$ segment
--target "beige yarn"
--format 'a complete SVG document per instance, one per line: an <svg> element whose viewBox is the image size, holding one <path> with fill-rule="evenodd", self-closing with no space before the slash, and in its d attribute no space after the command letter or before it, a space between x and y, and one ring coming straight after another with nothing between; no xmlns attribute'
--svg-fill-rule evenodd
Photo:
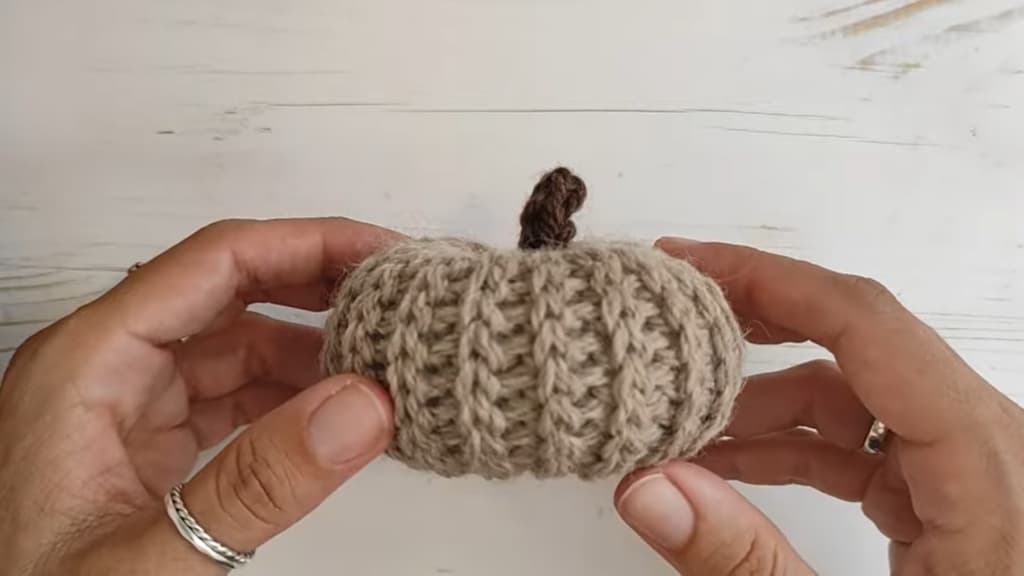
<svg viewBox="0 0 1024 576"><path fill-rule="evenodd" d="M688 264L649 247L621 244L575 243L561 249L501 251L463 240L415 240L403 242L368 259L351 273L340 288L327 324L323 363L328 374L356 372L386 383L394 400L396 436L388 454L410 466L449 477L474 474L489 478L508 478L528 471L541 478L568 475L596 478L694 454L724 430L741 386L742 333L718 286Z"/></svg>

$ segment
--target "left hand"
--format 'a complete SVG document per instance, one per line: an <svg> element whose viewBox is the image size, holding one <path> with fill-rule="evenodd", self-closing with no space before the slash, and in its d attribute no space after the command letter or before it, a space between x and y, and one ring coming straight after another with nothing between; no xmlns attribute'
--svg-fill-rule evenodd
<svg viewBox="0 0 1024 576"><path fill-rule="evenodd" d="M252 550L301 518L387 446L391 436L391 407L386 393L374 383L352 375L322 379L319 368L320 330L244 311L250 303L267 302L313 310L327 309L331 292L345 270L397 235L385 230L343 219L220 222L204 229L136 271L107 294L29 339L14 355L0 388L0 571L5 574L221 574L225 570L190 547L175 530L164 512L162 499L172 486L186 479L201 449L216 445L241 425L254 423L187 484L183 496L192 513L212 535L237 551Z"/></svg>

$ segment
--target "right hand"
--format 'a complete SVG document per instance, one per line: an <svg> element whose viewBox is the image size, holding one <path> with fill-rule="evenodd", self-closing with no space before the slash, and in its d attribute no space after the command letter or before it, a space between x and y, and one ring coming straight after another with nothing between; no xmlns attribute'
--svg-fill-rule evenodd
<svg viewBox="0 0 1024 576"><path fill-rule="evenodd" d="M662 239L657 246L671 254L690 261L719 282L754 343L772 344L810 340L831 350L837 362L817 361L750 378L740 397L734 420L724 438L693 463L675 462L627 477L617 493L617 507L630 525L681 573L705 576L807 574L812 573L773 524L722 479L767 485L803 484L844 500L860 502L864 513L889 540L891 573L903 576L934 574L1006 575L1021 573L1024 555L1024 411L973 371L937 334L907 311L885 288L872 280L841 274L802 262L740 246ZM891 435L883 456L871 456L859 450L874 416L888 425Z"/></svg>

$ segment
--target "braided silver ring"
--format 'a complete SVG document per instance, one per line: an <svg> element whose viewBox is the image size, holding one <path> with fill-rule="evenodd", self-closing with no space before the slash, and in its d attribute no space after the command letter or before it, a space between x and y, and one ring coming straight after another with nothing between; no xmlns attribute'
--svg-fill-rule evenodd
<svg viewBox="0 0 1024 576"><path fill-rule="evenodd" d="M180 535L198 551L229 570L235 569L244 565L254 557L254 551L244 552L238 552L219 542L201 527L185 506L182 496L182 484L178 484L171 489L164 499L167 513Z"/></svg>
<svg viewBox="0 0 1024 576"><path fill-rule="evenodd" d="M882 422L875 418L863 443L862 450L866 453L874 455L881 454L883 451L886 438L888 434L887 426Z"/></svg>

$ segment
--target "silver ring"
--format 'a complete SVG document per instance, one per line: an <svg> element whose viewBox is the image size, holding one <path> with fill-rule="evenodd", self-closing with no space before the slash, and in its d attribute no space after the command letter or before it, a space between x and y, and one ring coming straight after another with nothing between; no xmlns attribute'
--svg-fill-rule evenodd
<svg viewBox="0 0 1024 576"><path fill-rule="evenodd" d="M219 542L201 527L185 506L182 496L182 484L177 484L165 497L165 505L168 515L180 535L198 551L229 570L241 567L253 558L255 551L245 552L238 552Z"/></svg>
<svg viewBox="0 0 1024 576"><path fill-rule="evenodd" d="M886 438L888 434L887 426L882 422L877 419L875 419L863 443L862 450L867 453L873 455L882 454Z"/></svg>

